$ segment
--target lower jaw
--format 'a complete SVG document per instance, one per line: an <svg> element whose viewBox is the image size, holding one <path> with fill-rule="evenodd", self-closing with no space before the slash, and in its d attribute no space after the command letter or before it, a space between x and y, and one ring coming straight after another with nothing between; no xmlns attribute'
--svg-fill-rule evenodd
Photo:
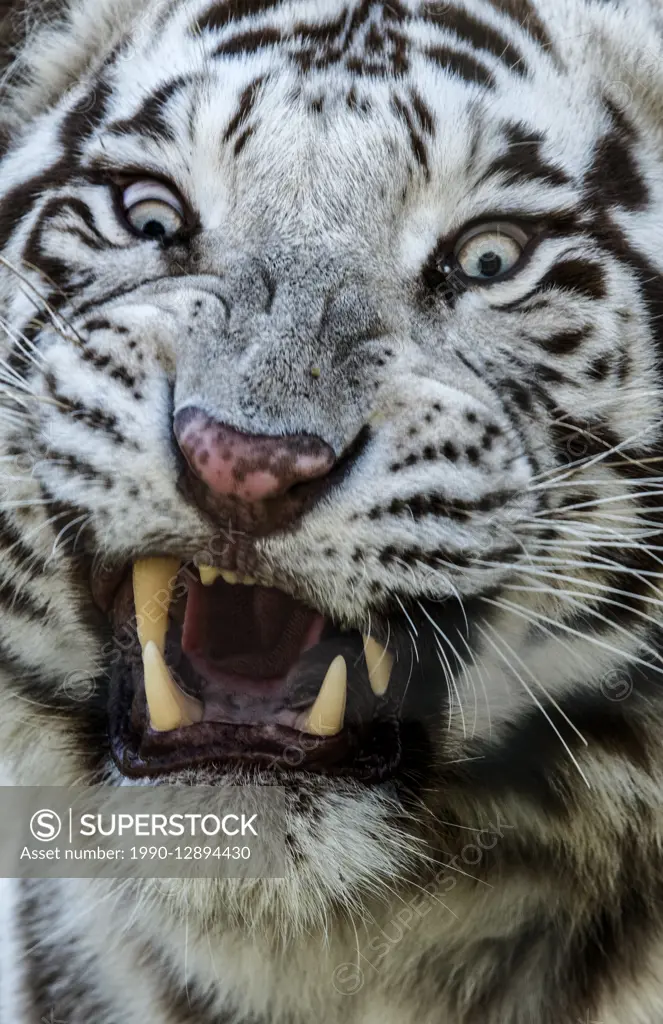
<svg viewBox="0 0 663 1024"><path fill-rule="evenodd" d="M109 703L109 732L112 755L120 772L128 778L158 778L176 773L191 782L193 769L207 780L249 768L277 775L305 772L347 776L364 783L384 781L400 766L403 705L412 669L372 638L337 628L317 611L276 590L274 585L238 584L233 573L181 565L171 559L138 560L117 590L110 611L116 634Z"/></svg>
<svg viewBox="0 0 663 1024"><path fill-rule="evenodd" d="M386 704L369 722L349 724L336 736L323 738L275 724L204 723L163 733L149 728L137 728L132 720L134 693L134 675L140 659L130 657L118 663L113 671L109 709L109 732L112 757L121 774L128 778L157 778L172 774L204 769L206 780L212 775L222 776L239 767L258 769L263 777L272 773L275 779L303 771L333 776L349 777L363 785L384 782L397 771L400 761L400 726L396 709Z"/></svg>
<svg viewBox="0 0 663 1024"><path fill-rule="evenodd" d="M109 732L111 752L119 771L128 778L154 778L199 769L206 779L240 767L278 774L306 771L351 778L364 783L385 781L397 768L400 760L400 705L408 684L395 661L371 640L372 659L360 632L339 630L315 612L302 607L300 653L282 678L271 680L241 675L244 660L212 663L201 658L198 647L185 653L184 632L176 610L166 634L163 662L192 696L198 693L196 718L154 727L152 697L147 705L144 641L132 630L130 643L122 645L120 635L112 669L109 708ZM318 707L321 682L335 660L343 664L345 712L341 712L340 725L318 732L311 705ZM134 566L134 603L129 579L125 581L116 601L116 629L130 621L139 604ZM192 586L197 587L197 594L208 593L191 577L185 598L187 610ZM236 601L237 587L222 586L225 599ZM149 579L159 564L138 563L142 571L147 564ZM375 657L384 688L376 684ZM338 722L332 705L331 720Z"/></svg>

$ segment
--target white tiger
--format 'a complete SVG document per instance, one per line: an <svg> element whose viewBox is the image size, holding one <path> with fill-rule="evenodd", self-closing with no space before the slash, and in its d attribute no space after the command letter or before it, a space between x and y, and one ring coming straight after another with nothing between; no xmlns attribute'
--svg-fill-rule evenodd
<svg viewBox="0 0 663 1024"><path fill-rule="evenodd" d="M663 830L661 566L663 285L663 16L656 0L57 0L28 3L2 13L3 106L0 115L0 268L2 504L0 508L0 749L10 785L131 786L176 782L284 787L287 862L283 879L151 882L28 879L4 883L0 1017L1 1024L305 1024L659 1024L663 1017Z"/></svg>

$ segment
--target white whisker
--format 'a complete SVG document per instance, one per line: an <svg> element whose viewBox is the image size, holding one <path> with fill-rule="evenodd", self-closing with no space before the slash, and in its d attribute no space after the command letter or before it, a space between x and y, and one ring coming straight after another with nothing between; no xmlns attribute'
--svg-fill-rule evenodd
<svg viewBox="0 0 663 1024"><path fill-rule="evenodd" d="M509 612L534 625L541 621L547 625L594 645L634 664L638 664L654 672L663 674L663 669L635 655L602 640L590 633L584 633L559 620L554 619L539 612L529 609L525 610L520 606L503 598L497 600L483 596L479 600L500 609Z"/></svg>
<svg viewBox="0 0 663 1024"><path fill-rule="evenodd" d="M574 753L549 713L523 677L481 626L476 626L484 637L520 683L548 722L560 741L588 788L592 789L590 783ZM493 632L500 642L505 643L490 624L486 622L486 626ZM565 714L565 718L584 742L587 743Z"/></svg>

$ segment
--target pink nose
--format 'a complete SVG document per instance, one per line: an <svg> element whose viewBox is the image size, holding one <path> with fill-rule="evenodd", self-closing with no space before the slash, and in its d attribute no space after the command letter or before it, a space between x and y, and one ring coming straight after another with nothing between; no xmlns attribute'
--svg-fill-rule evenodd
<svg viewBox="0 0 663 1024"><path fill-rule="evenodd" d="M295 485L325 476L334 465L335 455L330 446L317 437L305 435L277 436L245 434L214 420L198 408L186 408L175 415L174 426L176 439L191 468L213 493L219 496L232 496L247 502L256 502L283 495Z"/></svg>

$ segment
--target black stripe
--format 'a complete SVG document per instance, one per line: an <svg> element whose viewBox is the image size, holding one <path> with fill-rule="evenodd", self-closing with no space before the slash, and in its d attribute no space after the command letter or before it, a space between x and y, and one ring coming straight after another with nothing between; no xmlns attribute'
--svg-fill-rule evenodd
<svg viewBox="0 0 663 1024"><path fill-rule="evenodd" d="M228 142L241 126L243 126L251 112L256 102L260 89L264 82L266 77L265 75L261 75L249 84L243 91L240 96L236 113L229 122L223 137L223 142Z"/></svg>
<svg viewBox="0 0 663 1024"><path fill-rule="evenodd" d="M75 172L76 163L62 160L48 170L29 179L13 188L0 199L0 249L5 246L17 225L27 216L38 199L48 190L62 185L69 180Z"/></svg>
<svg viewBox="0 0 663 1024"><path fill-rule="evenodd" d="M427 47L426 55L437 64L468 83L479 84L491 89L495 88L495 82L494 75L487 66L474 57L456 51L449 47L441 46Z"/></svg>
<svg viewBox="0 0 663 1024"><path fill-rule="evenodd" d="M205 30L217 31L232 22L263 12L276 6L279 0L226 0L225 2L214 4L206 13L199 17L191 28L191 32L196 35Z"/></svg>
<svg viewBox="0 0 663 1024"><path fill-rule="evenodd" d="M234 1012L226 1013L215 1008L216 1001L214 991L203 992L196 981L190 976L183 982L181 971L176 969L169 961L167 953L159 948L156 943L152 942L148 945L143 943L137 948L136 959L142 968L147 971L156 984L160 1006L168 1020L176 1024L236 1024L240 1019ZM250 1024L267 1024L267 1022L252 1016Z"/></svg>
<svg viewBox="0 0 663 1024"><path fill-rule="evenodd" d="M57 520L59 529L58 544L67 550L68 555L73 558L86 553L93 556L99 552L94 531L87 510L71 503L57 499L41 480L39 485L42 496L49 506L49 511ZM89 590L89 579L85 578L81 583L85 590ZM88 610L79 608L79 615ZM97 517L103 517L105 512L101 511ZM95 621L97 628L99 623Z"/></svg>
<svg viewBox="0 0 663 1024"><path fill-rule="evenodd" d="M44 379L47 390L65 410L62 414L70 417L75 421L83 423L92 429L105 433L115 444L132 448L138 451L138 445L133 441L129 441L119 428L117 417L98 408L90 408L69 398L59 390L56 379L50 374L46 374Z"/></svg>
<svg viewBox="0 0 663 1024"><path fill-rule="evenodd" d="M576 995L578 1005L596 1007L603 1003L606 991L617 985L637 988L642 978L642 967L653 947L655 937L660 933L660 906L663 895L660 873L660 852L653 843L642 842L642 826L649 816L643 809L645 800L639 801L633 793L633 814L640 826L627 826L617 840L613 863L619 863L620 870L609 899L595 911L583 930L579 930L567 945L568 954L567 965L559 975ZM642 787L648 791L650 783L648 777ZM587 1014L588 1019L596 1019Z"/></svg>
<svg viewBox="0 0 663 1024"><path fill-rule="evenodd" d="M22 967L26 974L24 989L26 998L29 1002L30 1024L54 1018L54 995L62 976L57 964L57 958L51 960L47 946L49 931L55 928L55 921L50 921L50 929L44 927L49 915L49 900L47 896L54 883L49 881L21 880L19 884L21 896L18 907L17 922L20 941Z"/></svg>
<svg viewBox="0 0 663 1024"><path fill-rule="evenodd" d="M626 814L622 828L613 831L596 864L599 875L594 886L581 883L567 907L568 919L558 905L550 922L550 947L546 952L528 923L516 936L527 935L530 946L537 950L536 965L520 974L525 993L540 992L541 1006L530 1007L538 1024L551 1024L563 1020L599 1020L598 1008L607 990L638 978L653 934L659 930L663 887L653 814L642 795L650 786L655 766L650 752L656 748L655 725L661 711L661 685L655 677L626 669L623 673L626 685L634 691L628 700L614 701L597 688L578 687L553 707L544 695L542 702L572 751L587 752L566 722L572 722L589 744L587 754L627 763L633 775L631 820ZM511 725L500 742L476 742L471 748L477 759L447 768L439 786L463 807L467 798L522 799L564 826L582 814L590 835L611 797L608 775L589 800L578 804L579 780L572 765L565 763L565 749L538 711L530 710ZM586 859L567 828L567 841L559 845L557 828L546 841L544 833L509 829L499 843L499 864L504 872L534 871L540 878L558 878L560 865L565 862L572 878L579 856L584 878ZM517 1006L517 972L502 969L511 956L502 939L494 949L499 970L484 973L487 987L475 986L470 1016L480 1021L500 998L504 1019L511 1019L509 1007ZM470 958L466 966L469 977L480 977ZM489 951L483 943L480 952L483 964ZM536 978L536 966L544 973Z"/></svg>
<svg viewBox="0 0 663 1024"><path fill-rule="evenodd" d="M418 563L439 571L441 566L452 565L460 569L472 567L472 557L471 552L467 555L444 548L437 548L430 552L416 547L407 549L399 549L389 548L384 551L385 558L380 560L387 563L391 560L397 559L399 563L414 567ZM493 548L484 552L484 557L489 557L492 562L499 562L505 565L512 565L523 550L516 544L507 547Z"/></svg>
<svg viewBox="0 0 663 1024"><path fill-rule="evenodd" d="M87 333L91 333L104 330L114 331L125 334L128 333L126 328L120 328L113 324L108 319L101 317L88 320L83 326L83 330Z"/></svg>
<svg viewBox="0 0 663 1024"><path fill-rule="evenodd" d="M546 162L541 153L541 148L545 138L543 134L530 131L524 123L505 125L505 133L508 145L508 150L491 164L480 180L484 181L492 175L503 175L508 183L535 180L539 180L552 185L567 185L570 179L561 168Z"/></svg>
<svg viewBox="0 0 663 1024"><path fill-rule="evenodd" d="M141 105L135 114L130 117L112 122L108 126L108 131L116 135L136 134L150 137L158 141L175 142L176 136L173 128L166 118L166 109L171 99L193 81L192 76L180 75L168 83L162 85L142 101Z"/></svg>
<svg viewBox="0 0 663 1024"><path fill-rule="evenodd" d="M329 45L336 42L343 33L348 17L348 10L344 6L337 18L331 21L319 23L298 22L288 34L290 38L297 38L314 45Z"/></svg>
<svg viewBox="0 0 663 1024"><path fill-rule="evenodd" d="M536 285L521 297L507 303L499 304L495 304L493 308L502 312L512 312L518 309L539 294L539 290ZM549 304L548 302L540 301L531 305L528 309L546 308Z"/></svg>
<svg viewBox="0 0 663 1024"><path fill-rule="evenodd" d="M418 92L414 88L410 90L410 98L412 106L422 129L426 134L432 137L435 135L435 125L434 116L430 109Z"/></svg>
<svg viewBox="0 0 663 1024"><path fill-rule="evenodd" d="M606 297L606 285L604 272L599 264L591 261L578 258L563 261L555 265L540 281L537 290L545 290L552 287L575 293L583 298L599 300Z"/></svg>
<svg viewBox="0 0 663 1024"><path fill-rule="evenodd" d="M31 368L30 364L31 360L29 351L26 351L26 344L20 345L17 339L12 345L6 358L9 366L21 376L26 377ZM23 342L37 344L40 332L45 325L38 320L36 313L29 323L24 326L21 332ZM55 305L58 303L54 302L51 304Z"/></svg>
<svg viewBox="0 0 663 1024"><path fill-rule="evenodd" d="M74 453L49 448L47 460L60 464L56 467L64 473L68 470L70 474L81 477L89 483L99 484L109 491L113 487L114 481L110 475L97 469L93 464Z"/></svg>
<svg viewBox="0 0 663 1024"><path fill-rule="evenodd" d="M410 141L411 149L418 165L422 168L426 180L430 180L430 171L426 144L417 130L411 113L407 106L397 95L392 96L392 105L400 119L404 122L408 130Z"/></svg>
<svg viewBox="0 0 663 1024"><path fill-rule="evenodd" d="M136 281L129 285L123 285L92 299L88 299L75 309L74 308L73 316L80 316L89 311L120 297L125 297L142 288L148 284L154 284L162 280L172 281L173 278L187 276L185 272L176 273L172 272L168 274Z"/></svg>
<svg viewBox="0 0 663 1024"><path fill-rule="evenodd" d="M23 569L37 575L49 574L54 571L53 567L48 565L44 559L26 544L22 534L9 518L6 512L0 511L0 545L2 545L2 558L5 559L9 556Z"/></svg>
<svg viewBox="0 0 663 1024"><path fill-rule="evenodd" d="M458 1008L465 1020L484 1021L493 1016L494 1020L517 1022L518 1007L527 1006L529 1011L520 1021L534 1024L557 1024L561 1021L582 1024L590 1019L586 1011L587 1004L571 1004L567 986L558 982L557 978L566 978L565 947L558 939L558 930L566 925L565 906L558 906L553 920L542 909L529 913L514 928L495 936L485 935L460 965L450 964L449 959L435 950L421 956L415 966L412 987L433 985L440 1002ZM524 854L515 869L521 874L528 871L536 872L537 878L544 879L551 864L541 861L541 844L522 842ZM483 850L479 865L472 868L472 876L489 883L491 866L499 871L505 860L504 841L501 837L499 844L499 857ZM531 866L522 862L530 850L532 858Z"/></svg>
<svg viewBox="0 0 663 1024"><path fill-rule="evenodd" d="M101 78L64 118L58 134L64 150L64 156L47 170L17 185L0 199L0 249L4 248L15 228L25 217L43 194L50 189L63 185L75 175L82 146L94 132L103 118L110 93L110 86Z"/></svg>
<svg viewBox="0 0 663 1024"><path fill-rule="evenodd" d="M476 515L489 513L513 500L515 493L510 491L495 491L474 502L448 499L443 494L428 494L418 493L408 497L394 499L387 505L375 505L368 511L368 518L373 521L390 516L406 516L416 521L429 515L446 517L458 522L466 522ZM404 465L414 465L419 460L413 456L412 461L406 459ZM440 450L440 456L445 459L444 451Z"/></svg>
<svg viewBox="0 0 663 1024"><path fill-rule="evenodd" d="M255 133L255 127L250 126L241 133L236 140L233 148L234 156L237 157L241 152L251 136Z"/></svg>
<svg viewBox="0 0 663 1024"><path fill-rule="evenodd" d="M593 358L587 368L587 375L593 380L600 383L607 379L613 369L613 361L611 357L607 355L603 355Z"/></svg>
<svg viewBox="0 0 663 1024"><path fill-rule="evenodd" d="M112 94L112 86L102 75L91 88L65 116L58 133L60 141L67 156L80 159L84 145L100 125L107 111L109 100Z"/></svg>
<svg viewBox="0 0 663 1024"><path fill-rule="evenodd" d="M523 75L528 74L528 68L521 52L512 44L508 38L496 29L460 8L428 2L424 6L421 13L425 19L455 34L460 39L475 48L489 52L517 73Z"/></svg>
<svg viewBox="0 0 663 1024"><path fill-rule="evenodd" d="M556 367L548 364L538 362L533 365L531 369L532 375L537 381L541 393L543 389L540 382L556 385L565 385L569 387L577 387L581 386L579 381L575 380Z"/></svg>
<svg viewBox="0 0 663 1024"><path fill-rule="evenodd" d="M591 167L587 173L585 183L589 199L597 206L618 205L632 211L646 210L649 200L649 189L639 169L634 151L639 141L637 133L628 122L622 112L608 102L612 120L612 127L609 133L597 142Z"/></svg>
<svg viewBox="0 0 663 1024"><path fill-rule="evenodd" d="M79 228L71 226L56 229L60 233L75 233L88 248L98 252L118 247L99 232L90 209L82 200L72 197L53 197L43 207L26 241L22 256L25 263L39 270L50 283L64 296L71 281L72 275L77 268L66 263L60 258L44 251L43 235L57 215L68 210L82 220L92 237Z"/></svg>
<svg viewBox="0 0 663 1024"><path fill-rule="evenodd" d="M605 454L619 444L620 440L606 423L599 419L581 422L562 409L557 409L552 412L554 419L550 431L554 446L564 457L564 462L573 461L579 458L590 458Z"/></svg>
<svg viewBox="0 0 663 1024"><path fill-rule="evenodd" d="M450 773L463 778L463 784L496 797L509 792L542 802L547 810L565 815L573 805L573 789L577 780L568 778L568 756L564 747L544 716L536 708L525 712L512 722L501 739L469 741L468 754L481 755L468 764L467 771L451 768ZM540 701L557 724L571 751L585 749L577 735L566 723L571 721L590 744L590 748L617 755L647 771L651 769L648 740L638 721L630 719L623 704L606 699L597 684L596 689L588 691L585 685L560 698L556 707L543 694ZM642 690L646 698L655 697L660 712L663 708L663 690L652 693L651 682ZM625 668L624 674L627 678L632 674Z"/></svg>
<svg viewBox="0 0 663 1024"><path fill-rule="evenodd" d="M11 613L39 622L43 621L44 613L49 609L48 602L44 600L36 599L19 586L15 581L0 577L0 606L5 613Z"/></svg>
<svg viewBox="0 0 663 1024"><path fill-rule="evenodd" d="M28 666L4 644L0 644L0 668L9 677L5 687L32 705L28 713L41 720L52 719L61 723L63 714L68 716L69 741L72 748L76 749L77 734L79 729L95 736L94 760L87 759L91 771L99 767L97 761L107 744L107 701L105 684L98 688L103 696L95 702L91 695L89 706L76 697L74 693L62 688L60 681L47 675L43 675ZM101 784L105 772L103 768L97 782ZM41 620L45 617L42 611Z"/></svg>
<svg viewBox="0 0 663 1024"><path fill-rule="evenodd" d="M386 0L381 4L382 15L385 22L390 21L401 23L409 21L411 17L411 13L409 9L399 2L401 0Z"/></svg>
<svg viewBox="0 0 663 1024"><path fill-rule="evenodd" d="M374 54L382 54L385 49L385 37L375 23L372 23L364 37L364 42L365 50Z"/></svg>
<svg viewBox="0 0 663 1024"><path fill-rule="evenodd" d="M376 0L360 0L360 2L353 10L346 36L346 44L351 44L351 42L356 36L360 30L368 21L376 5Z"/></svg>
<svg viewBox="0 0 663 1024"><path fill-rule="evenodd" d="M354 74L362 76L372 76L378 78L392 78L396 75L401 76L409 69L409 63L401 50L391 55L382 62L374 60L367 60L362 57L347 57L345 63L346 69ZM324 66L317 60L314 66L319 67Z"/></svg>
<svg viewBox="0 0 663 1024"><path fill-rule="evenodd" d="M213 53L213 57L245 55L257 52L259 49L275 45L283 40L281 32L274 28L268 27L260 29L248 30L232 37L219 45Z"/></svg>
<svg viewBox="0 0 663 1024"><path fill-rule="evenodd" d="M133 374L122 364L115 361L109 353L101 354L87 344L81 349L81 357L84 361L89 363L96 369L107 372L109 377L131 391L136 399L140 400L143 396L136 390L138 382L137 377Z"/></svg>
<svg viewBox="0 0 663 1024"><path fill-rule="evenodd" d="M59 941L54 937L61 934L62 923L57 916L60 904L56 881L44 879L24 880L20 882L20 900L18 910L18 926L21 943L21 961L27 976L27 984L23 988L29 1001L30 1023L84 1020L100 1023L113 1021L115 1016L110 1006L102 1001L94 990L93 975L85 958L85 943L75 933Z"/></svg>
<svg viewBox="0 0 663 1024"><path fill-rule="evenodd" d="M551 56L555 56L555 51L552 39L530 0L486 0L499 14L508 16L518 23L519 27L546 49Z"/></svg>
<svg viewBox="0 0 663 1024"><path fill-rule="evenodd" d="M559 355L566 355L575 352L586 339L591 336L592 332L591 326L587 326L577 330L563 331L546 338L535 338L527 336L530 341L552 354Z"/></svg>
<svg viewBox="0 0 663 1024"><path fill-rule="evenodd" d="M629 267L636 277L647 310L649 325L657 350L657 358L659 373L663 373L663 274L640 252L632 246L619 227L610 220L607 215L600 213L597 217L593 230L595 238L625 266Z"/></svg>

